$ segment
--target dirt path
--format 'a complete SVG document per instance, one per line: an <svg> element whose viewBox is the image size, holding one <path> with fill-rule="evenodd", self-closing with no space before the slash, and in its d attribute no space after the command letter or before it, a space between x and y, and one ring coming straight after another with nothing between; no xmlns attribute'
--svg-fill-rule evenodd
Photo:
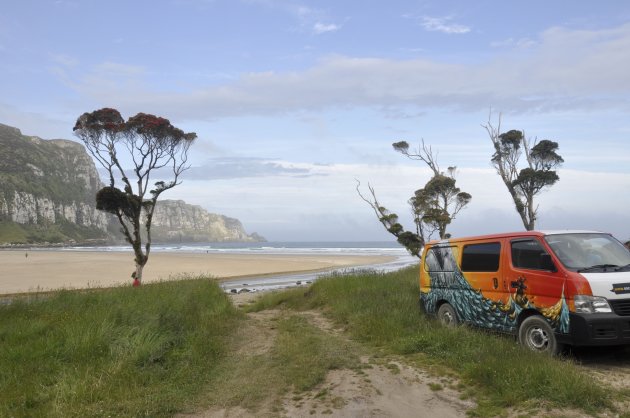
<svg viewBox="0 0 630 418"><path fill-rule="evenodd" d="M458 392L445 386L443 382L419 370L392 359L384 359L380 358L376 361L368 356L362 356L361 363L372 366L358 372L350 370L333 370L328 373L326 381L313 390L305 393L298 399L284 399L283 405L286 416L291 417L433 417L466 417L466 410L474 406L473 402L460 400ZM343 334L318 312L312 311L303 313L311 323L323 331L339 336Z"/></svg>
<svg viewBox="0 0 630 418"><path fill-rule="evenodd" d="M474 402L459 400L460 393L448 387L447 383L422 371L392 359L374 358L367 355L361 357L361 363L366 365L359 370L332 370L327 375L325 381L310 391L286 395L280 399L266 401L255 413L241 407L214 408L184 417L201 417L205 418L226 417L246 418L264 416L301 417L428 417L436 418L465 417L466 411L474 406ZM247 324L239 331L247 334L246 343L238 349L237 356L243 359L269 352L273 348L277 321L282 313L279 309L248 314ZM299 312L313 325L324 332L342 338L348 338L318 311ZM237 306L245 304L257 296L249 294L235 295L233 301Z"/></svg>
<svg viewBox="0 0 630 418"><path fill-rule="evenodd" d="M206 418L229 417L245 418L258 417L465 417L467 411L475 407L474 400L460 400L461 393L454 389L457 382L449 378L435 376L403 362L392 356L375 358L365 350L359 361L364 366L357 369L341 369L329 371L324 381L312 390L298 393L292 393L259 402L255 410L250 410L240 406L216 407L181 418L201 417ZM568 355L597 381L623 392L630 391L630 347L615 349L577 349ZM234 354L235 360L245 362L252 358L269 354L273 348L278 332L276 328L280 318L287 313L280 310L267 310L249 314L244 326L238 332L241 342ZM318 311L299 312L291 311L291 315L301 315L313 326L332 337L348 340L348 336ZM538 411L529 410L528 414L533 417L566 416L585 417L590 416L580 411L542 409ZM231 296L236 306L242 307L259 296L255 293L242 293ZM625 397L618 402L618 411L626 411L630 405ZM521 414L517 411L506 411L508 417L515 418ZM602 417L619 416L615 411L601 415Z"/></svg>

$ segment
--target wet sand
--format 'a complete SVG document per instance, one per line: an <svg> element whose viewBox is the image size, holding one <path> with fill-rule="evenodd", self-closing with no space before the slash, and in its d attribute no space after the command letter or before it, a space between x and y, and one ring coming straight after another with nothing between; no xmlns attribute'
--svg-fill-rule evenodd
<svg viewBox="0 0 630 418"><path fill-rule="evenodd" d="M62 251L37 250L33 251L6 250L0 252L0 294L8 294L69 288L109 287L131 283L131 273L135 270L132 252ZM143 282L175 279L185 274L211 276L219 280L240 277L311 271L323 271L333 268L359 266L383 263L395 260L395 257L387 256L341 255L281 255L259 254L215 254L155 252L150 255L149 261L144 270Z"/></svg>

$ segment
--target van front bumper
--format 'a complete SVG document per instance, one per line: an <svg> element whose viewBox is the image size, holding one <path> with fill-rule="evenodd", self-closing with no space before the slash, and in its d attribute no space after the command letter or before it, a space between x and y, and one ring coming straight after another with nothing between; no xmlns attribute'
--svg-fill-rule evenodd
<svg viewBox="0 0 630 418"><path fill-rule="evenodd" d="M570 330L569 334L555 334L561 343L579 346L592 346L621 345L630 344L630 316L620 316L614 313L604 313L584 314L570 313Z"/></svg>

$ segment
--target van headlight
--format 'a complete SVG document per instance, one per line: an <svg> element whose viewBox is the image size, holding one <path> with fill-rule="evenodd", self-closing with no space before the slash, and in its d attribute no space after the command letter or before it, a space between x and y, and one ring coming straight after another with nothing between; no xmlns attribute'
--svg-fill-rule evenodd
<svg viewBox="0 0 630 418"><path fill-rule="evenodd" d="M606 298L601 297L584 295L577 295L574 297L575 313L611 313L612 310Z"/></svg>

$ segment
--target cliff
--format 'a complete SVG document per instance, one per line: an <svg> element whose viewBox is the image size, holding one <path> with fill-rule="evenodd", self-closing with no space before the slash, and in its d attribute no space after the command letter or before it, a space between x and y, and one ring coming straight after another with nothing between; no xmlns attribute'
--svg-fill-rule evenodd
<svg viewBox="0 0 630 418"><path fill-rule="evenodd" d="M187 204L181 200L160 200L157 204L153 219L152 230L153 242L253 242L266 241L262 237L255 233L248 235L239 220L221 215L208 212L200 206Z"/></svg>
<svg viewBox="0 0 630 418"><path fill-rule="evenodd" d="M0 124L0 244L63 243L80 243L114 241L123 241L115 217L95 209L95 194L102 186L99 175L92 159L82 144L64 139L46 140L32 136L23 136L19 129ZM239 220L210 213L199 206L188 205L182 201L168 201L158 201L152 229L153 242L238 242L265 241L255 233L248 236Z"/></svg>
<svg viewBox="0 0 630 418"><path fill-rule="evenodd" d="M14 243L81 241L106 238L109 222L107 215L95 209L94 196L100 185L100 180L93 162L81 144L66 140L43 140L37 137L25 136L17 129L0 124L0 242L16 242Z"/></svg>

